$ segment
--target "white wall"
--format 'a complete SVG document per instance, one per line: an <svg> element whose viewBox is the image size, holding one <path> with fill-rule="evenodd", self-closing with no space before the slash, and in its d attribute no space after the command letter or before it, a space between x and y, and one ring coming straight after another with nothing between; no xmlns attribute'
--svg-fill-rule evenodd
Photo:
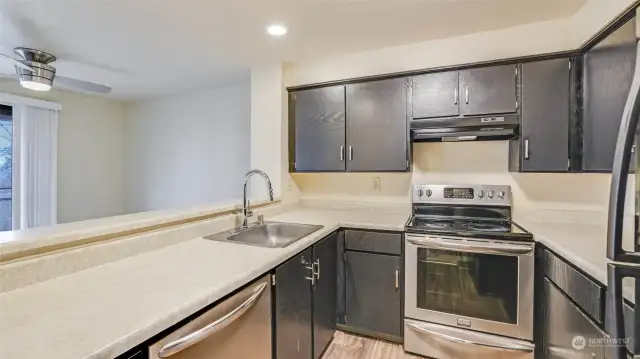
<svg viewBox="0 0 640 359"><path fill-rule="evenodd" d="M250 156L251 117L250 113L251 91L248 82L232 86L212 89L134 103L126 108L125 141L126 208L128 213L184 207L230 199L242 198L242 178L249 168Z"/></svg>
<svg viewBox="0 0 640 359"><path fill-rule="evenodd" d="M24 89L13 79L0 80L0 92L61 103L63 108L59 115L58 144L58 223L62 223L123 214L124 210L123 138L124 124L124 103L90 95L54 90L43 93Z"/></svg>

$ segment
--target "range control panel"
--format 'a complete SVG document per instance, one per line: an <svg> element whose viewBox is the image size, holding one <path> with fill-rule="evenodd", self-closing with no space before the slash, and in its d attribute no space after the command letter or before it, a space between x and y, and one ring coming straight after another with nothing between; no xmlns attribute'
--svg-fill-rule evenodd
<svg viewBox="0 0 640 359"><path fill-rule="evenodd" d="M413 185L412 203L454 204L473 204L484 205L511 206L511 190L510 186L500 185Z"/></svg>

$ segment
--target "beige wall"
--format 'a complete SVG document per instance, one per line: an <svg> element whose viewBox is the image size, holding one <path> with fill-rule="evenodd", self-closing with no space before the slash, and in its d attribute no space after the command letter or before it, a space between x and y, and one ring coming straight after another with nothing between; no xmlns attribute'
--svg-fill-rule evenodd
<svg viewBox="0 0 640 359"><path fill-rule="evenodd" d="M59 115L58 144L58 223L63 223L123 214L124 210L124 102L110 100L103 97L56 90L48 92L36 92L22 88L14 78L0 80L0 92L59 103L63 106Z"/></svg>
<svg viewBox="0 0 640 359"><path fill-rule="evenodd" d="M557 220L579 222L587 215L590 219L606 223L610 178L609 174L542 174L508 173L508 141L496 141L491 142L429 143L417 143L413 145L413 166L412 173L376 173L294 174L293 178L301 190L303 198L313 198L347 200L387 201L410 202L411 184L499 184L512 186L514 211L514 218L521 223L536 222L545 222ZM375 177L380 178L381 185L379 189L374 188L373 182ZM631 195L634 186L630 186Z"/></svg>

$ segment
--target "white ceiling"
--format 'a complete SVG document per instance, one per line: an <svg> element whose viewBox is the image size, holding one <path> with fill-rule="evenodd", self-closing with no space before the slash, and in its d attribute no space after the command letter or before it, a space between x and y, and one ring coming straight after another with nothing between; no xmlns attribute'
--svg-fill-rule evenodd
<svg viewBox="0 0 640 359"><path fill-rule="evenodd" d="M265 61L297 61L489 30L573 15L587 0L181 0L0 0L0 51L9 52L15 45L40 48L59 57L60 61L54 64L61 75L102 83L113 87L113 97L127 99L145 98L205 87L213 82L217 84L236 80L238 76L247 76L248 66ZM272 22L285 23L291 32L283 38L272 38L265 34L265 27Z"/></svg>

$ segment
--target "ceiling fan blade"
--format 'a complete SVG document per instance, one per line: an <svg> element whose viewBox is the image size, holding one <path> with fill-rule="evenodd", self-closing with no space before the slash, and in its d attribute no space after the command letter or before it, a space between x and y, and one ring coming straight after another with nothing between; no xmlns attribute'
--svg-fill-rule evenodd
<svg viewBox="0 0 640 359"><path fill-rule="evenodd" d="M81 91L94 93L107 94L111 92L111 88L107 86L85 81L79 80L74 79L66 77L56 76L54 80L54 87L63 87L72 90L77 90Z"/></svg>
<svg viewBox="0 0 640 359"><path fill-rule="evenodd" d="M20 61L12 57L5 54L0 53L0 56L5 58L13 62L14 65L19 67L25 70L33 72L36 72L33 68L24 64Z"/></svg>

